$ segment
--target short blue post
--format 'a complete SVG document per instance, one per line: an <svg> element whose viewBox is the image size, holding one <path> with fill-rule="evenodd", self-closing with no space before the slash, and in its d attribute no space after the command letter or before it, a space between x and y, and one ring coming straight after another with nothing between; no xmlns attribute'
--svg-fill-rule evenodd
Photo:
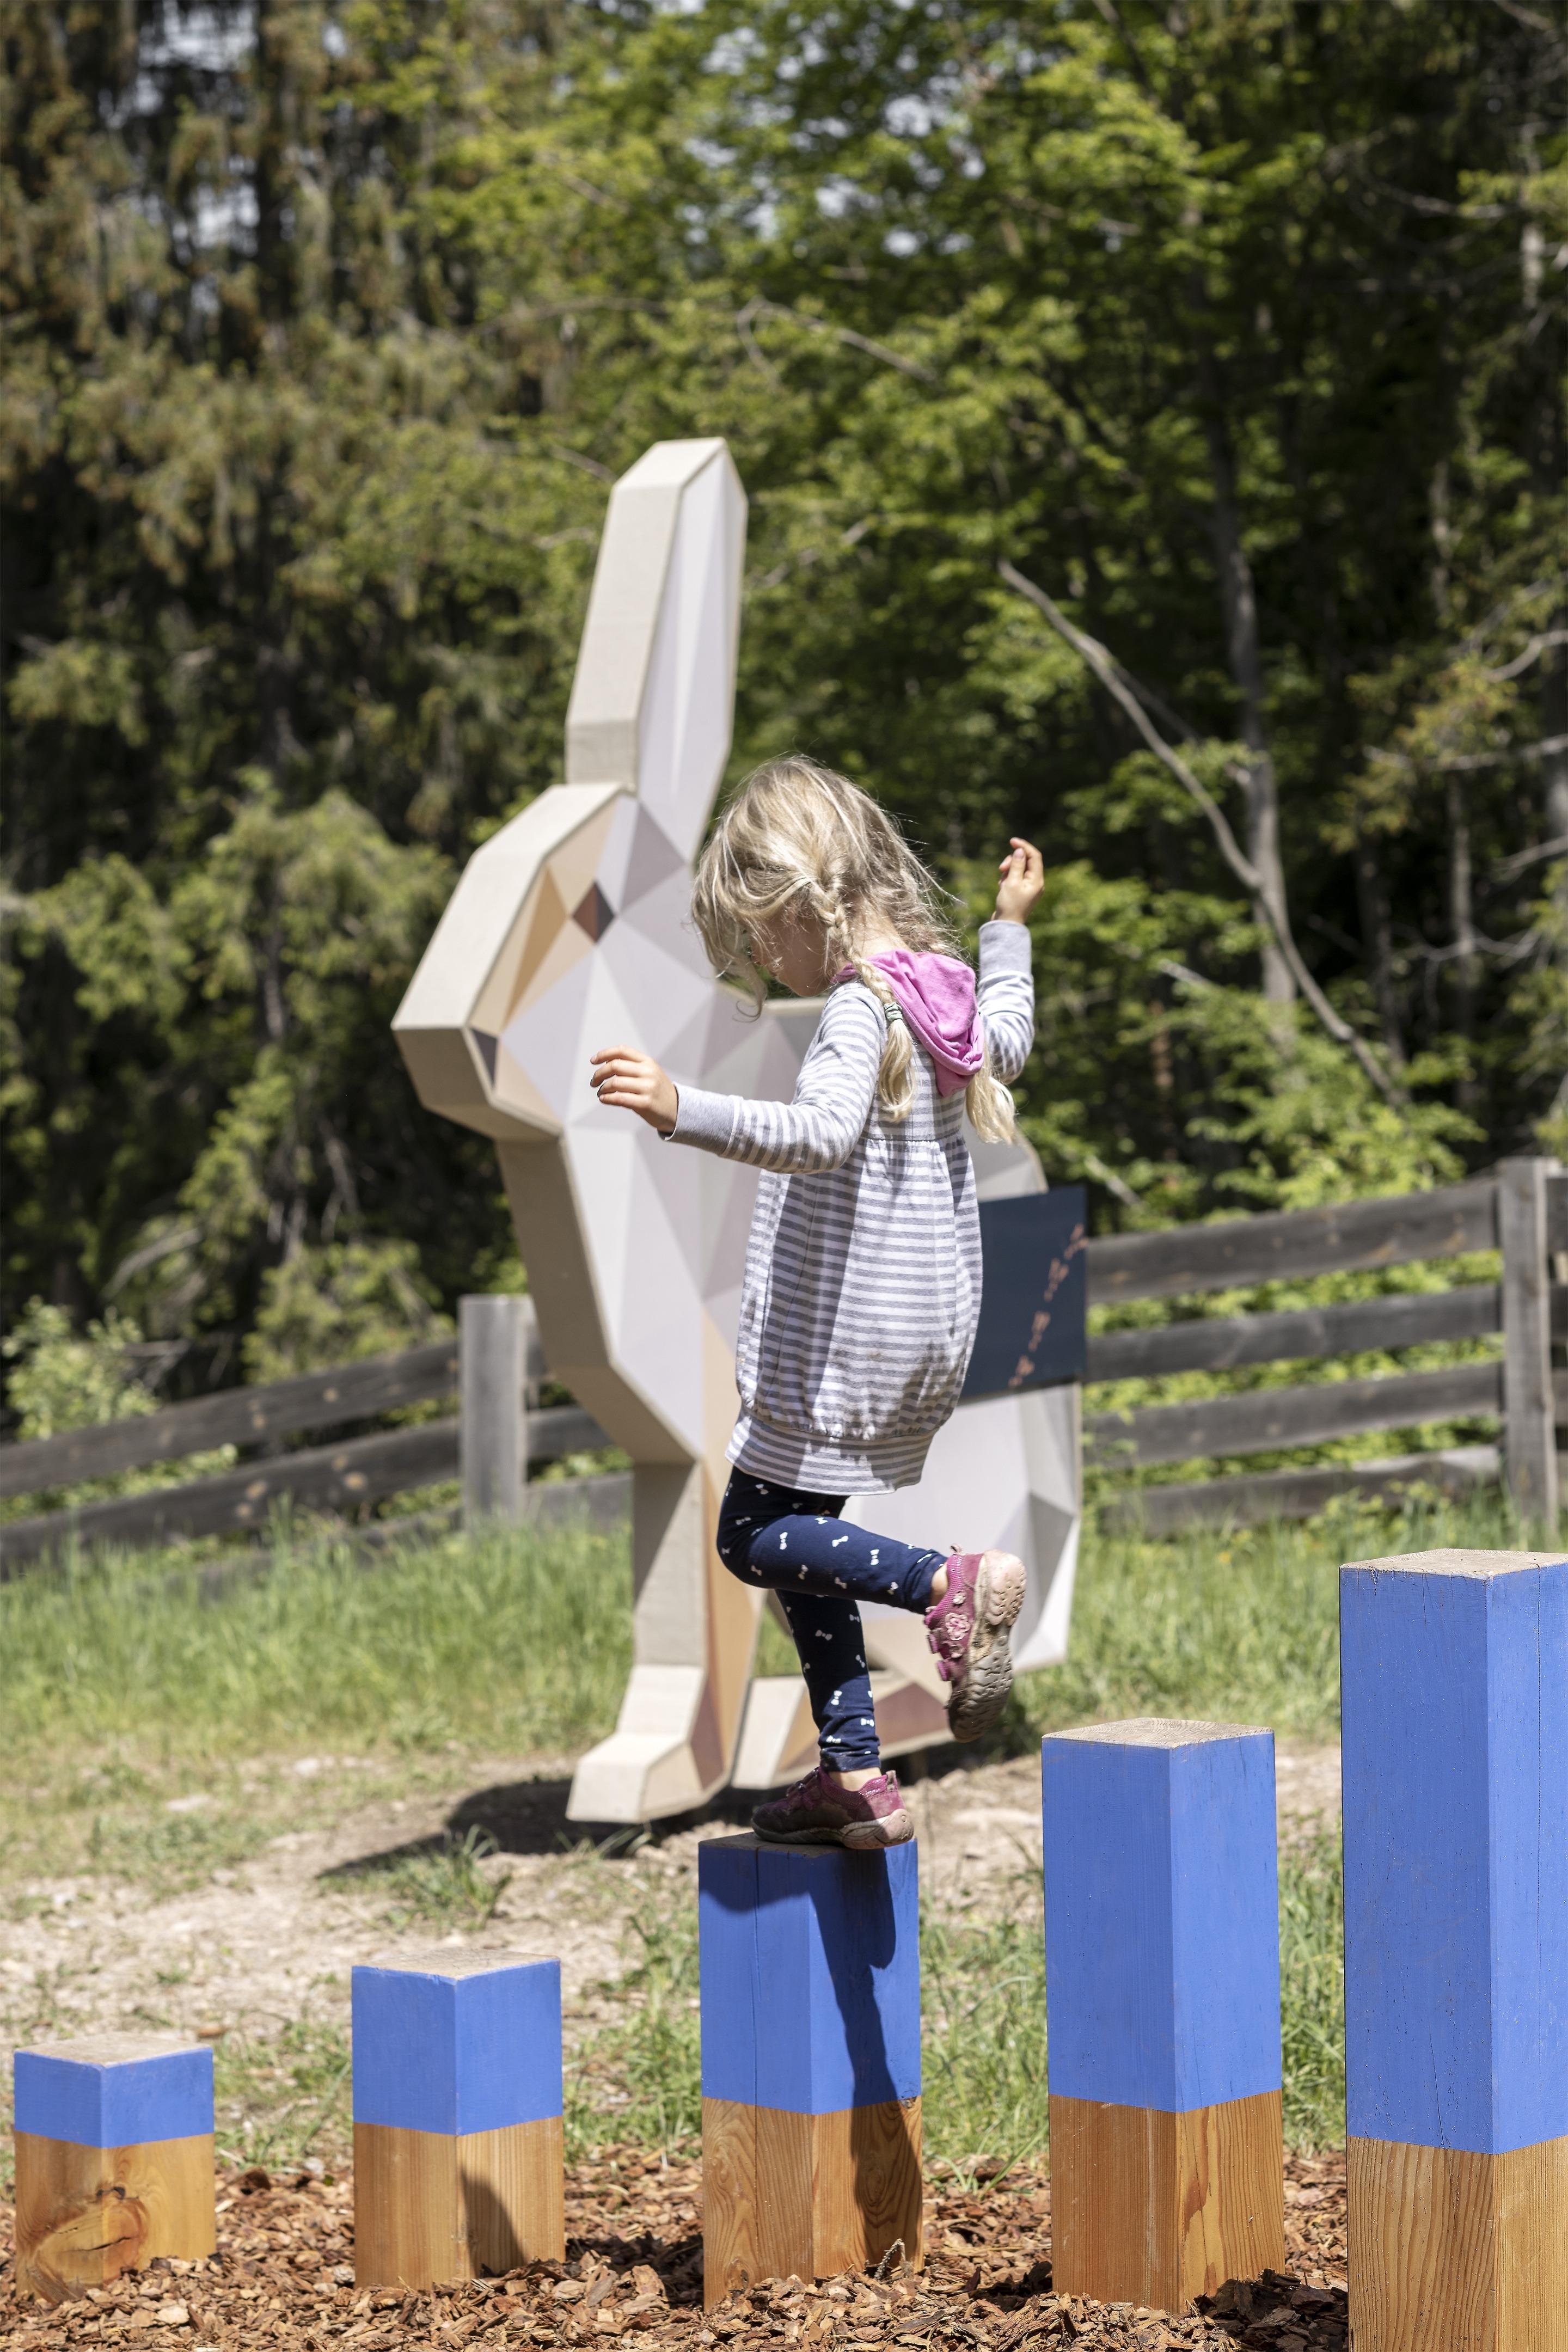
<svg viewBox="0 0 1568 2352"><path fill-rule="evenodd" d="M703 2123L705 2298L711 2305L733 2289L764 2278L819 2278L875 2263L899 2241L911 2265L921 2261L921 2088L918 1860L914 1843L878 1852L770 1845L749 1834L703 1842L699 1850Z"/></svg>
<svg viewBox="0 0 1568 2352"><path fill-rule="evenodd" d="M195 2262L212 2253L216 2246L213 2059L211 2048L157 2034L110 2034L17 2050L14 2065L17 2273L21 2284L52 2304L163 2257Z"/></svg>
<svg viewBox="0 0 1568 2352"><path fill-rule="evenodd" d="M1267 1729L1144 1718L1064 1732L1043 1741L1043 1822L1054 2280L1058 2291L1182 2313L1229 2277L1250 2277L1285 2262L1277 1853L1273 1738Z"/></svg>
<svg viewBox="0 0 1568 2352"><path fill-rule="evenodd" d="M1568 2335L1568 1565L1550 1555L1447 1550L1351 1564L1341 1572L1350 2311L1356 2352L1447 2352L1558 2346Z"/></svg>
<svg viewBox="0 0 1568 2352"><path fill-rule="evenodd" d="M505 2272L532 2260L564 2258L561 1971L557 1961L525 1961L506 1953L442 1948L354 1968L352 1981L356 2283L417 2287Z"/></svg>

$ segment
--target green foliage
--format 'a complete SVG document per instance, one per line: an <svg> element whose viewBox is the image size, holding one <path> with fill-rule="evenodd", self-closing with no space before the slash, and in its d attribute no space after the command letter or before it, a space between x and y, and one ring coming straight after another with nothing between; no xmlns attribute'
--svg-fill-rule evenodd
<svg viewBox="0 0 1568 2352"><path fill-rule="evenodd" d="M263 1382L319 1368L405 1349L451 1331L453 1320L438 1312L412 1244L388 1240L306 1246L263 1277L261 1303L243 1355L248 1378Z"/></svg>
<svg viewBox="0 0 1568 2352"><path fill-rule="evenodd" d="M922 2012L922 2128L927 2156L972 2177L976 2161L984 2157L1006 2165L1038 2155L1049 2140L1043 1924L1038 1874L1021 1873L1024 1914L976 1927L923 1915L921 1943Z"/></svg>
<svg viewBox="0 0 1568 2352"><path fill-rule="evenodd" d="M64 1309L33 1299L0 1346L0 1354L13 1364L7 1389L20 1439L45 1438L64 1431L147 1414L156 1410L158 1402L137 1374L135 1352L142 1343L139 1326L113 1308L79 1335ZM164 1474L157 1469L142 1469L0 1501L0 1520L157 1486ZM232 1445L188 1456L185 1470L192 1477L229 1466L236 1457Z"/></svg>
<svg viewBox="0 0 1568 2352"><path fill-rule="evenodd" d="M26 1439L44 1438L63 1431L145 1414L156 1410L156 1400L136 1376L126 1349L142 1339L139 1329L113 1309L78 1336L64 1310L34 1298L0 1347L0 1352L16 1366L8 1383L11 1406L18 1417L17 1436Z"/></svg>
<svg viewBox="0 0 1568 2352"><path fill-rule="evenodd" d="M1011 829L1040 838L1052 876L1037 929L1042 1036L1021 1100L1050 1174L1088 1180L1100 1228L1430 1183L1564 1129L1563 869L1536 853L1568 832L1568 646L1563 644L1568 148L1553 90L1561 11L1422 0L1391 10L1252 0L1206 9L1059 0L1000 15L719 0L679 11L557 0L266 0L178 16L153 0L69 18L21 0L4 89L8 401L0 433L7 528L5 950L0 961L6 1315L44 1297L82 1325L114 1304L154 1339L229 1335L254 1369L408 1335L510 1265L510 1234L488 1144L416 1109L387 1027L461 860L560 770L561 727L607 481L658 436L725 433L752 498L735 765L798 741L873 783L978 915L978 874ZM1195 806L1041 618L998 580L1006 556L1106 644L1254 852L1266 856L1271 789L1295 932L1319 980L1388 1072L1394 1105L1300 1008L1262 1000L1259 922Z"/></svg>

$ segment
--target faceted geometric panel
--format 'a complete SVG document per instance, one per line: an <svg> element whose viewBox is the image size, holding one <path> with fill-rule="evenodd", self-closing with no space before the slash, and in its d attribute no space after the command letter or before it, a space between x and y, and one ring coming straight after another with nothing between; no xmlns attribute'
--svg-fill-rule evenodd
<svg viewBox="0 0 1568 2352"><path fill-rule="evenodd" d="M688 857L699 845L727 752L731 731L733 534L728 476L714 465L700 475L684 499L670 557L638 743L638 798Z"/></svg>
<svg viewBox="0 0 1568 2352"><path fill-rule="evenodd" d="M603 938L615 916L608 900L597 883L593 883L574 909L573 919L589 939L596 941Z"/></svg>

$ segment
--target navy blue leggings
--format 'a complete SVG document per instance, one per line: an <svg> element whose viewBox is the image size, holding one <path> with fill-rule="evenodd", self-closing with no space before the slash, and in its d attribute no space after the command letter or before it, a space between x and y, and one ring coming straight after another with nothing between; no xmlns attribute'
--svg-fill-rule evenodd
<svg viewBox="0 0 1568 2352"><path fill-rule="evenodd" d="M721 1510L717 1547L726 1569L745 1583L776 1591L796 1646L819 1738L821 1763L836 1771L879 1768L880 1759L858 1600L863 1598L922 1613L931 1604L931 1584L948 1556L942 1550L920 1550L838 1519L847 1497L802 1492L755 1479L739 1470L732 1472Z"/></svg>

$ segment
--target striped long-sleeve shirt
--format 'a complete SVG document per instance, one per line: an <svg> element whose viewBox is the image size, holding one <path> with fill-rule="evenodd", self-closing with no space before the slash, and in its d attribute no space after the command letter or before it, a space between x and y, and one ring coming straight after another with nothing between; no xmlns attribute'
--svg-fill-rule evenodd
<svg viewBox="0 0 1568 2352"><path fill-rule="evenodd" d="M728 1457L749 1474L826 1494L885 1490L918 1481L932 1438L955 1408L972 1350L981 1302L981 1252L973 1174L963 1131L963 1093L941 1098L931 1057L914 1042L915 1103L903 1121L889 1123L876 1097L887 1024L879 999L856 980L835 988L802 1065L793 1103L758 1101L681 1087L672 1139L763 1168L749 1241L735 1360L741 1411ZM1022 925L994 920L980 930L978 1003L992 1070L1006 1083L1018 1076L1032 1045L1034 1006L1029 934Z"/></svg>

